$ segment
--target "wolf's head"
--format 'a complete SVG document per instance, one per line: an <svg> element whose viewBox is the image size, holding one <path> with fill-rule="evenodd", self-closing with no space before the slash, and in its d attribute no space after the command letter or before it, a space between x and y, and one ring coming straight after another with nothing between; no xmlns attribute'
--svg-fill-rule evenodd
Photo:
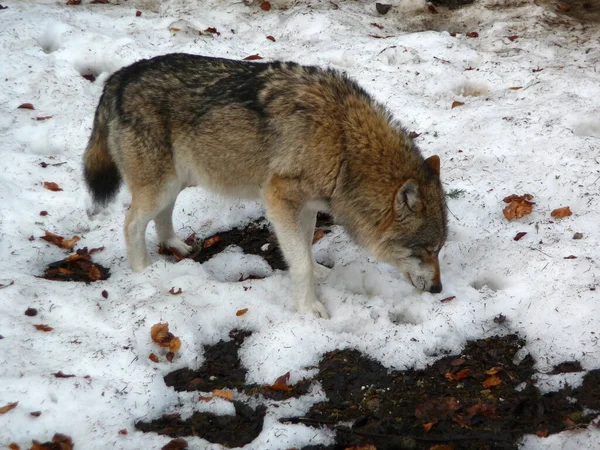
<svg viewBox="0 0 600 450"><path fill-rule="evenodd" d="M439 176L440 170L440 161L438 156L432 156L424 161L424 176L404 181L395 191L388 217L381 224L379 238L373 242L371 250L377 259L397 267L416 288L438 294L442 289L438 255L446 239L447 228L445 199Z"/></svg>

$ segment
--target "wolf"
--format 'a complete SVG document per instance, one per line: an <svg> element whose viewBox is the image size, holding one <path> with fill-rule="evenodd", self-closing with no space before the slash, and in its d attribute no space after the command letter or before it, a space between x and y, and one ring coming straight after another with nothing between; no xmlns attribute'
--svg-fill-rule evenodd
<svg viewBox="0 0 600 450"><path fill-rule="evenodd" d="M326 270L314 262L311 249L317 211L329 211L350 237L378 260L396 266L416 288L438 294L442 289L438 256L447 235L446 203L440 179L440 159L436 154L426 159L400 124L359 85L338 71L288 62L249 62L187 54L169 54L139 61L116 72L107 79L95 114L92 131L84 157L84 176L96 206L108 203L124 179L133 197L124 224L129 263L136 272L152 263L145 242L146 226L154 219L159 242L185 256L192 249L174 234L172 215L177 195L188 185L198 185L228 196L262 199L289 268L294 299L299 312L328 318L327 310L317 297L314 277Z"/></svg>

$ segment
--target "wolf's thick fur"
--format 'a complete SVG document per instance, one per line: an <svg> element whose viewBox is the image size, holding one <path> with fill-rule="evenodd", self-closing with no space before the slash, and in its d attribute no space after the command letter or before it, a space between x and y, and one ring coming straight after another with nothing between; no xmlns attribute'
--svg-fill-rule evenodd
<svg viewBox="0 0 600 450"><path fill-rule="evenodd" d="M417 288L436 293L442 289L437 255L446 239L446 207L439 177L440 161L436 155L425 160L401 126L358 85L336 71L279 62L254 63L182 54L171 54L140 61L118 71L108 79L97 109L92 133L84 158L85 179L96 203L105 203L118 191L122 175L132 194L132 202L124 225L129 259L133 270L141 270L151 263L144 239L149 220L155 221L159 242L186 255L191 248L175 236L171 215L178 192L192 183L232 196L262 197L284 255L289 264L294 296L300 312L311 312L327 318L327 311L316 295L311 245L317 209L327 209L358 243L370 251L377 259L397 266Z"/></svg>

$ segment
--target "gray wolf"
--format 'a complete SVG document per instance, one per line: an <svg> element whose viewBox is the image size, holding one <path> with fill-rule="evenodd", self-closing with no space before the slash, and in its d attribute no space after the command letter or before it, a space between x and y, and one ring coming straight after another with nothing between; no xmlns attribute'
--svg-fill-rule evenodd
<svg viewBox="0 0 600 450"><path fill-rule="evenodd" d="M151 264L145 241L146 225L154 219L160 243L185 255L191 248L175 235L171 217L178 193L191 183L231 196L262 198L289 268L297 310L328 318L326 309L316 296L315 273L325 270L313 261L311 245L317 210L328 210L351 237L379 260L396 266L416 288L434 293L442 292L438 255L446 239L446 206L440 179L440 160L437 155L425 159L402 127L357 84L339 72L287 62L248 62L183 54L169 54L137 62L114 73L107 80L95 114L93 128L84 158L85 179L96 204L105 204L115 195L123 178L133 197L124 225L129 263L135 272Z"/></svg>

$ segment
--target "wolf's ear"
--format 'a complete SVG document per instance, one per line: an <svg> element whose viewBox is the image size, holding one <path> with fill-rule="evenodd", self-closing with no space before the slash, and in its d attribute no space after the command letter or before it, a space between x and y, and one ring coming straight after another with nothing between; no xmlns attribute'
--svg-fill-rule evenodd
<svg viewBox="0 0 600 450"><path fill-rule="evenodd" d="M427 166L439 177L440 173L440 159L438 155L433 155L428 158L424 161Z"/></svg>
<svg viewBox="0 0 600 450"><path fill-rule="evenodd" d="M422 206L422 204L419 193L419 186L415 180L409 179L399 188L395 200L397 211L401 211L405 208L407 208L414 213L420 213Z"/></svg>

